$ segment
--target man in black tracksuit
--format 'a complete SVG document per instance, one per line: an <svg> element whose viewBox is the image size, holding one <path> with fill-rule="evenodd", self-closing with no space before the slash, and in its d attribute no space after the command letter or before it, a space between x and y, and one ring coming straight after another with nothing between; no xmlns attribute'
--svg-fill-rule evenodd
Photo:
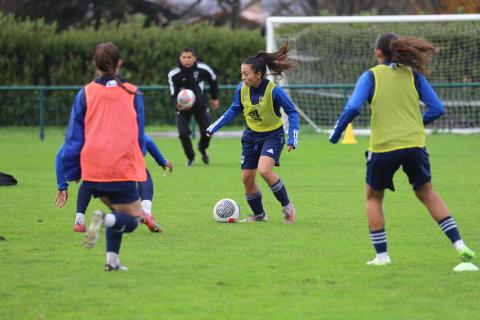
<svg viewBox="0 0 480 320"><path fill-rule="evenodd" d="M209 145L210 139L206 134L206 130L210 123L210 116L207 104L207 99L204 90L205 82L208 82L210 89L210 104L213 110L217 109L219 105L217 96L218 92L218 87L216 75L212 69L205 63L197 62L196 54L193 48L184 48L181 52L176 67L171 70L168 74L168 78L172 103L176 111L176 124L178 129L179 135L187 160L187 166L192 166L194 161L195 155L190 137L191 132L189 127L191 115L193 115L198 124L200 131L200 140L198 144L198 149L202 156L202 160L205 164L209 164L209 158L206 151ZM190 108L181 107L177 102L177 95L183 89L189 89L194 92L196 97L195 104Z"/></svg>

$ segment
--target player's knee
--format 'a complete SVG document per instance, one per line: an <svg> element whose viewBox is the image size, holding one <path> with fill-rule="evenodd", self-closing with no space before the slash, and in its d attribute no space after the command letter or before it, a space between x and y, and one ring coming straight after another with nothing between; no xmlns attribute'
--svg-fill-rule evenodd
<svg viewBox="0 0 480 320"><path fill-rule="evenodd" d="M434 194L433 190L427 185L423 185L423 186L416 190L415 189L415 194L418 199L423 203L428 202L429 200Z"/></svg>
<svg viewBox="0 0 480 320"><path fill-rule="evenodd" d="M180 132L179 134L179 138L182 140L187 139L189 139L190 135L188 132Z"/></svg>
<svg viewBox="0 0 480 320"><path fill-rule="evenodd" d="M418 190L419 191L415 191L415 194L418 199L423 203L429 202L428 201L430 197L429 192Z"/></svg>
<svg viewBox="0 0 480 320"><path fill-rule="evenodd" d="M271 169L272 168L260 167L258 169L259 174L263 177L262 178L266 179L273 173Z"/></svg>
<svg viewBox="0 0 480 320"><path fill-rule="evenodd" d="M244 175L243 177L242 175L242 181L244 185L248 187L254 185L255 181L255 177L253 176L248 175Z"/></svg>

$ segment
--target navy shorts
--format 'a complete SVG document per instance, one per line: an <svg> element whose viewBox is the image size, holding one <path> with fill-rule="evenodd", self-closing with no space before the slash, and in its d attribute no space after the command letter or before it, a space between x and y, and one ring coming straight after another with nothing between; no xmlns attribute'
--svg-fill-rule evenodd
<svg viewBox="0 0 480 320"><path fill-rule="evenodd" d="M107 197L112 204L128 204L136 201L140 198L138 189L137 182L133 181L111 182L99 182L83 181L86 188L91 191L92 195L96 198L101 197Z"/></svg>
<svg viewBox="0 0 480 320"><path fill-rule="evenodd" d="M257 169L260 156L267 156L275 160L275 166L280 166L280 156L285 143L283 127L280 128L270 132L255 132L249 129L245 130L242 137L241 169Z"/></svg>
<svg viewBox="0 0 480 320"><path fill-rule="evenodd" d="M365 155L367 159L366 181L369 186L375 190L383 190L387 188L394 191L393 176L400 166L406 174L414 190L418 190L423 185L431 180L431 176L429 158L426 148L415 147L411 148L401 149L388 152L378 153L367 151Z"/></svg>

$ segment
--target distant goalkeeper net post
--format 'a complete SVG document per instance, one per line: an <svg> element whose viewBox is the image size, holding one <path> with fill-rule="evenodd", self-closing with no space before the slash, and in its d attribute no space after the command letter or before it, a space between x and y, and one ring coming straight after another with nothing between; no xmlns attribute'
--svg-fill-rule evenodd
<svg viewBox="0 0 480 320"><path fill-rule="evenodd" d="M427 77L446 106L446 114L427 129L428 131L462 133L480 133L480 14L463 14L461 15L422 15L334 17L269 17L266 22L266 31L267 51L273 52L283 43L287 41L292 45L291 57L297 62L297 68L286 73L281 82L289 91L298 108L303 123L309 124L318 132L328 132L332 127L354 87L355 82L364 71L376 65L374 54L374 41L383 32L393 32L401 36L412 36L424 38L438 46L440 50L428 66L431 73ZM369 134L369 125L370 113L369 108L363 108L362 114L354 121L356 134Z"/></svg>

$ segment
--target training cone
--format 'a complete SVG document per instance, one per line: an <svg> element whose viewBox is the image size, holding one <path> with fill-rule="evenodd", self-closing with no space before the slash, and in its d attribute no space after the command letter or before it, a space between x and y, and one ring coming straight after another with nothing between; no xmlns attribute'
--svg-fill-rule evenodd
<svg viewBox="0 0 480 320"><path fill-rule="evenodd" d="M344 133L344 135L343 139L341 143L344 144L357 144L357 140L355 138L353 131L353 127L351 123L349 123Z"/></svg>
<svg viewBox="0 0 480 320"><path fill-rule="evenodd" d="M470 262L465 262L458 264L454 269L453 267L453 271L459 272L470 271L479 271L479 269L477 266Z"/></svg>

